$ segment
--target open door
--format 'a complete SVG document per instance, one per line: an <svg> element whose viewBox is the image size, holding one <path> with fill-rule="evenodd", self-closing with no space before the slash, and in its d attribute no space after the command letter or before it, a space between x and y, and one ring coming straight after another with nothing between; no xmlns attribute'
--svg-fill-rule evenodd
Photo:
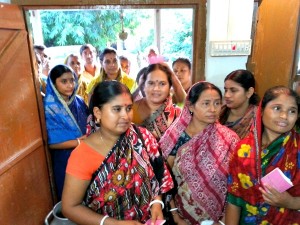
<svg viewBox="0 0 300 225"><path fill-rule="evenodd" d="M262 97L265 91L269 88L278 85L291 86L293 76L295 52L297 48L297 32L299 31L300 7L300 1L298 0L281 1L275 0L262 0L258 9L258 17L256 33L255 35L252 55L247 66L254 74L256 79L257 89L259 96Z"/></svg>
<svg viewBox="0 0 300 225"><path fill-rule="evenodd" d="M10 224L19 225L24 224L39 225L43 224L44 218L51 209L53 205L45 145L45 139L42 132L43 122L42 100L39 94L37 79L35 78L28 36L25 25L25 22L22 10L18 6L0 3L0 110L0 144L0 224L6 225Z"/></svg>

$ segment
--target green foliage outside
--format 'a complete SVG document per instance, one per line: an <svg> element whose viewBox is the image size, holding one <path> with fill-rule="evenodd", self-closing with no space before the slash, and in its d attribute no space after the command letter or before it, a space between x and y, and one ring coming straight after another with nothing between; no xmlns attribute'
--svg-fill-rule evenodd
<svg viewBox="0 0 300 225"><path fill-rule="evenodd" d="M122 30L121 26L120 9L102 9L100 10L80 10L56 11L52 10L46 11L40 11L44 44L48 47L57 46L80 45L86 43L90 43L100 50L117 43L120 40L118 35ZM163 54L168 56L171 60L178 56L183 56L191 59L192 51L192 15L189 19L185 15L181 15L178 10L174 10L174 18L178 18L174 26L167 25L167 30L162 30L161 43L161 47ZM138 42L135 38L134 49L131 49L132 53L143 52L149 46L154 44L154 26L150 24L154 19L154 14L153 10L145 9L126 9L124 12L124 25L125 31L129 33L129 36L138 37ZM172 12L170 8L168 13Z"/></svg>
<svg viewBox="0 0 300 225"><path fill-rule="evenodd" d="M188 58L192 61L192 34L193 36L192 27L192 14L188 11L185 13L183 13L183 10L178 10L173 13L171 10L166 10L165 17L169 17L169 19L175 20L174 26L168 26L168 24L162 26L162 30L166 31L162 33L161 43L164 52L168 53L169 59L170 61L174 61L177 57L184 57Z"/></svg>

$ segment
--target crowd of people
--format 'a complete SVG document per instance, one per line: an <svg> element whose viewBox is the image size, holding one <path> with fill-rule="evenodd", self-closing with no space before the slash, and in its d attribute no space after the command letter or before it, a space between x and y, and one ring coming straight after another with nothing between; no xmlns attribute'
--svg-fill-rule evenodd
<svg viewBox="0 0 300 225"><path fill-rule="evenodd" d="M224 79L224 93L211 82L201 81L193 83L192 74L192 64L189 59L181 57L177 59L169 66L155 48L148 48L148 65L143 67L134 78L130 71L131 61L124 55L118 55L118 51L110 46L100 52L98 61L96 48L90 44L83 44L78 54L70 54L62 63L49 69L49 57L44 52L45 46L34 46L44 105L49 150L51 154L54 179L58 201L62 201L62 214L76 224L99 225L127 224L132 225L146 224L154 225L159 221L165 224L194 225L207 225L268 224L272 225L300 224L300 152L299 99L295 85L295 90L282 86L270 87L261 98L256 93L256 84L255 77L249 70L241 69L230 72ZM273 170L278 167L294 186L284 191L277 190L275 185L263 183L261 179Z"/></svg>

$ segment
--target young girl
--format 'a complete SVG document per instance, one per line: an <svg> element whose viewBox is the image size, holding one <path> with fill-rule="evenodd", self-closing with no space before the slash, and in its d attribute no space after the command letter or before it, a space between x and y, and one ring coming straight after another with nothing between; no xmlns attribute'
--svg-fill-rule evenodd
<svg viewBox="0 0 300 225"><path fill-rule="evenodd" d="M78 86L78 81L76 76L72 69L65 65L57 65L50 71L47 82L46 95L44 99L44 106L48 139L48 144L51 151L54 175L57 191L58 198L60 201L62 192L65 175L65 170L69 156L73 149L79 144L81 140L85 138L87 117L88 115L88 109L82 98L76 95L76 93Z"/></svg>

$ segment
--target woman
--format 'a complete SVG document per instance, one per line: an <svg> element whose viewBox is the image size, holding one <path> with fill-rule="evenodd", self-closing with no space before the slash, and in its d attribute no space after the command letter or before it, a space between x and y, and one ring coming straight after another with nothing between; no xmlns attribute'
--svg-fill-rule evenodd
<svg viewBox="0 0 300 225"><path fill-rule="evenodd" d="M77 76L79 78L82 72L81 62L80 61L80 57L78 55L74 54L71 54L67 56L65 60L64 64L69 66L69 67L73 69L73 70Z"/></svg>
<svg viewBox="0 0 300 225"><path fill-rule="evenodd" d="M139 100L143 98L144 96L145 98L144 87L145 82L144 75L145 71L146 73L147 67L143 67L138 73L136 77L136 82L138 85L137 89L132 93L134 102Z"/></svg>
<svg viewBox="0 0 300 225"><path fill-rule="evenodd" d="M88 105L88 95L86 92L87 87L87 83L85 79L81 76L82 70L80 59L80 58L78 55L74 54L69 54L65 60L64 64L68 66L73 69L73 70L77 76L78 80L78 87L77 94L82 97L87 105Z"/></svg>
<svg viewBox="0 0 300 225"><path fill-rule="evenodd" d="M95 77L95 79L88 85L87 89L87 93L91 94L95 86L99 83L106 80L116 80L126 85L130 90L132 93L136 88L136 84L134 79L130 77L124 72L121 69L119 58L117 51L113 48L105 48L100 55L100 59L101 65L102 67L100 72L100 76Z"/></svg>
<svg viewBox="0 0 300 225"><path fill-rule="evenodd" d="M198 82L192 86L189 92L182 112L180 116L169 128L160 140L159 144L162 152L172 170L173 174L178 185L175 194L174 201L170 201L171 210L175 223L180 224L198 224L206 220L211 220L211 224L218 224L219 220L222 220L225 201L227 183L228 159L231 155L239 139L236 133L224 126L218 123L218 117L221 109L222 95L221 91L214 85L208 82Z"/></svg>
<svg viewBox="0 0 300 225"><path fill-rule="evenodd" d="M180 108L173 104L172 99L170 95L170 90L172 86L177 93L181 93L181 97L185 95L184 91L178 79L172 72L169 67L165 64L158 63L149 65L144 75L145 84L144 85L144 89L145 97L135 102L133 108L133 122L146 128L159 140L160 138L167 129L179 115L181 110Z"/></svg>
<svg viewBox="0 0 300 225"><path fill-rule="evenodd" d="M177 58L172 64L172 68L175 74L178 78L182 85L186 93L188 93L188 91L192 85L192 80L191 63L189 59L185 58Z"/></svg>
<svg viewBox="0 0 300 225"><path fill-rule="evenodd" d="M99 225L112 224L141 225L151 218L153 223L158 219L163 219L162 209L164 206L160 198L160 194L164 193L173 187L173 183L170 175L159 153L157 142L150 132L143 128L138 128L131 123L132 117L132 97L128 88L124 85L117 81L104 81L97 85L91 98L91 102L90 109L96 122L100 124L100 128L85 139L74 151L69 159L62 202L63 214L77 224Z"/></svg>
<svg viewBox="0 0 300 225"><path fill-rule="evenodd" d="M253 75L250 71L244 70L236 70L227 75L224 82L225 82L224 88L225 90L224 98L225 100L225 104L222 108L220 116L220 123L228 127L234 131L238 134L240 138L244 138L248 133L255 118L255 114L257 109L257 105L259 101L258 95L255 92L255 79Z"/></svg>
<svg viewBox="0 0 300 225"><path fill-rule="evenodd" d="M57 191L58 198L60 201L62 192L65 175L65 171L68 159L73 149L79 144L80 140L85 138L88 109L82 98L75 95L78 87L78 81L76 76L72 69L65 65L57 65L50 71L47 82L46 95L44 99L44 106L48 139L48 144L51 151L54 175Z"/></svg>
<svg viewBox="0 0 300 225"><path fill-rule="evenodd" d="M253 131L237 145L236 151L231 161L228 181L229 185L228 205L226 208L226 225L241 224L274 224L278 225L295 224L300 224L300 153L299 149L300 141L300 134L295 131L294 126L297 119L299 106L297 100L297 95L291 90L282 86L276 86L266 91L257 112L256 120ZM293 187L281 193L275 189L268 185L262 185L261 178L277 167L280 168L287 177L290 178L294 185Z"/></svg>

